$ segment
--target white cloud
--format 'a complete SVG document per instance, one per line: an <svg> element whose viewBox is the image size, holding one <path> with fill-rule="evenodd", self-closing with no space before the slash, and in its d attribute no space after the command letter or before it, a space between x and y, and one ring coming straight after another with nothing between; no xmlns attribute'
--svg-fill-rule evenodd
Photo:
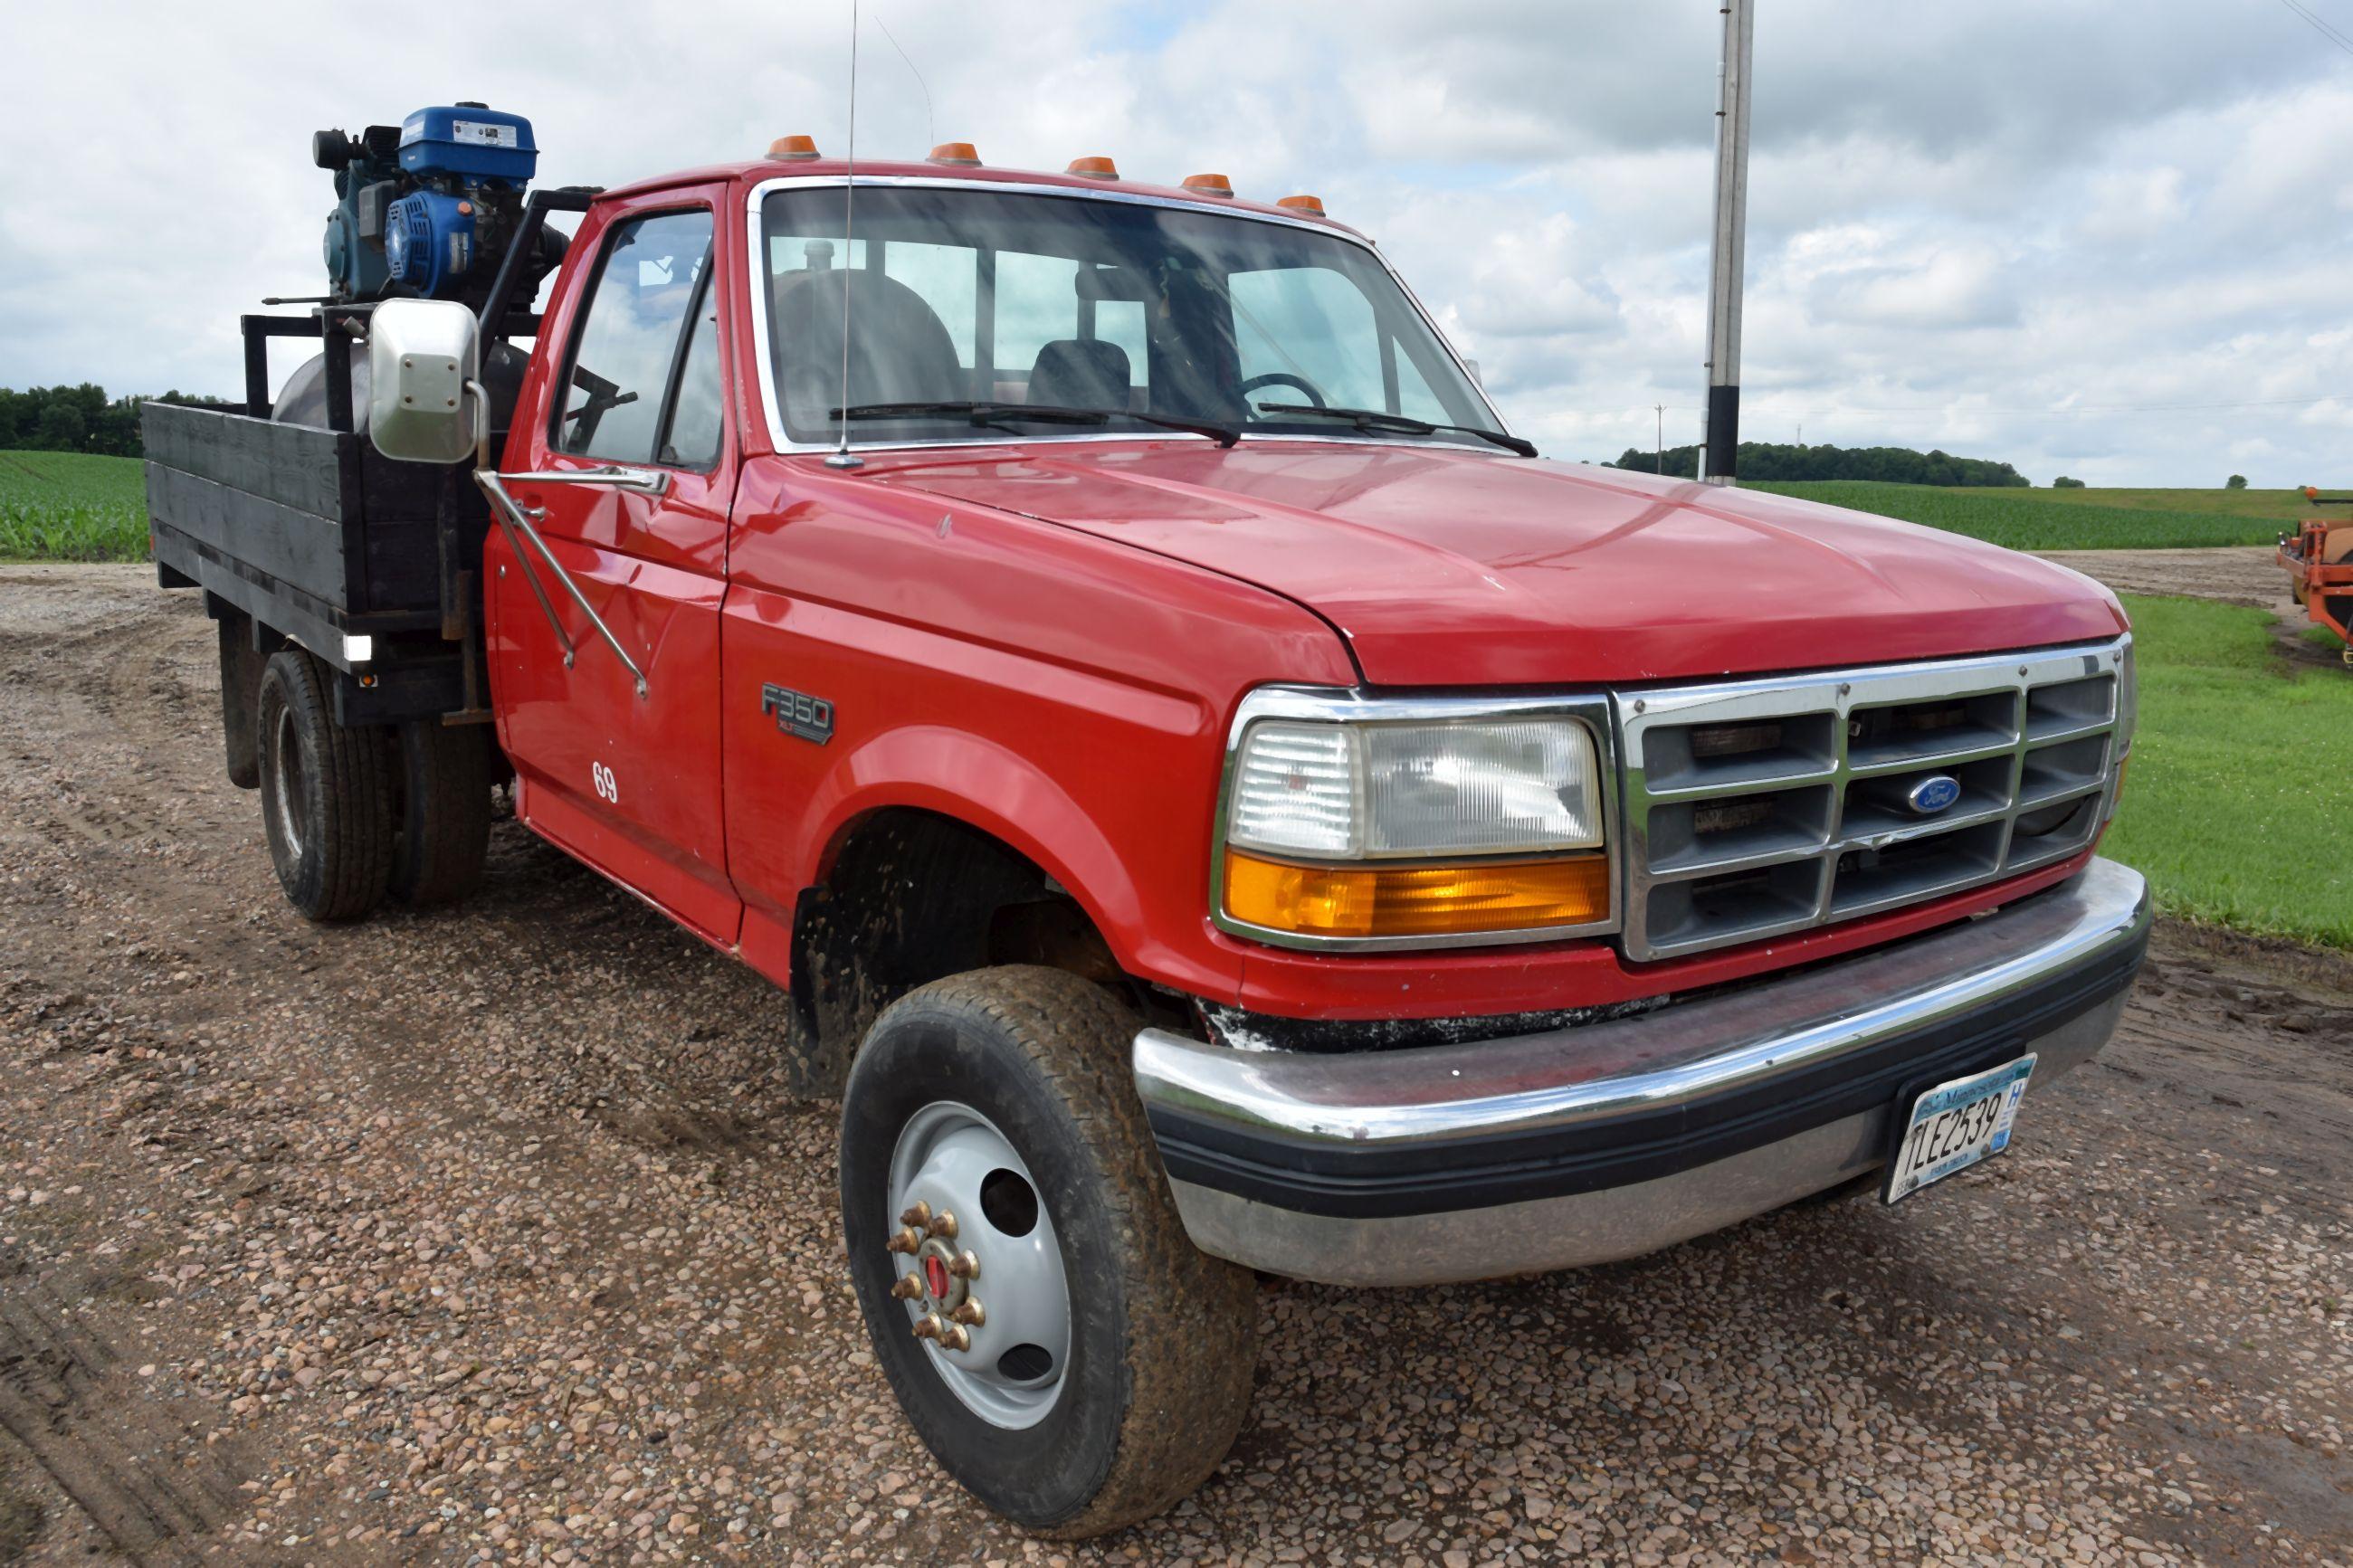
<svg viewBox="0 0 2353 1568"><path fill-rule="evenodd" d="M1858 6L1850 0L1777 0L1758 18L1743 432L1756 438L1940 446L2104 483L2294 483L2339 473L2353 404L2131 412L2115 405L2318 400L2353 381L2342 258L2353 214L2353 69L2284 8L2175 0L1974 0L1968 6ZM1671 442L1696 437L1717 29L1713 6L1532 0L1434 8L1422 0L1215 1L1198 8L1036 0L1015 12L931 0L867 0L929 80L931 112L907 65L871 23L861 49L860 150L916 155L933 137L972 139L991 162L1056 168L1079 153L1107 153L1148 179L1219 168L1251 195L1311 190L1379 240L1524 429L1571 458L1650 446L1662 402ZM235 318L263 294L315 292L328 182L306 159L311 129L394 121L416 105L476 97L533 116L543 149L542 184L607 184L751 153L789 130L842 142L848 8L729 1L669 12L541 1L456 13L384 14L235 0L197 7L101 0L74 7L13 5L0 18L0 56L18 66L0 134L0 385L92 378L118 390L236 389Z"/></svg>

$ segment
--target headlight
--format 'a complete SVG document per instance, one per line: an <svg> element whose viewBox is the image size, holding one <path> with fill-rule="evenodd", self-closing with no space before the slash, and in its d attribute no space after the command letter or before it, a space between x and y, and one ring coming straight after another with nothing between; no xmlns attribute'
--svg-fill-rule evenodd
<svg viewBox="0 0 2353 1568"><path fill-rule="evenodd" d="M1597 847L1602 843L1597 757L1590 731L1573 720L1349 724L1264 720L1249 727L1237 759L1227 836L1229 845L1279 854L1344 859L1451 855L1533 854Z"/></svg>
<svg viewBox="0 0 2353 1568"><path fill-rule="evenodd" d="M1219 868L1220 924L1272 940L1411 942L1552 933L1606 922L1611 913L1602 765L1593 727L1561 713L1480 715L1467 703L1404 701L1393 711L1377 703L1331 704L1335 717L1245 714L1229 770Z"/></svg>

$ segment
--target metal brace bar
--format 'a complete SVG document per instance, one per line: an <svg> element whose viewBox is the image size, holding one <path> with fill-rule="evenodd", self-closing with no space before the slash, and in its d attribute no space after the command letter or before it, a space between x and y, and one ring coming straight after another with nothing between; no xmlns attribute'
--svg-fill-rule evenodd
<svg viewBox="0 0 2353 1568"><path fill-rule="evenodd" d="M517 565L526 584L533 594L564 650L563 661L566 668L573 668L576 656L575 646L562 624L535 572L524 549L522 537L501 511L496 517L499 527L507 535L510 545L517 558Z"/></svg>
<svg viewBox="0 0 2353 1568"><path fill-rule="evenodd" d="M565 649L566 668L573 664L574 647L514 535L518 530L531 543L596 631L634 678L637 696L642 700L649 695L647 678L533 526L530 510L520 507L505 489L505 482L601 484L637 493L659 495L666 491L670 477L665 472L610 466L576 471L501 474L478 469L474 477L496 507L501 526L506 530L527 580Z"/></svg>

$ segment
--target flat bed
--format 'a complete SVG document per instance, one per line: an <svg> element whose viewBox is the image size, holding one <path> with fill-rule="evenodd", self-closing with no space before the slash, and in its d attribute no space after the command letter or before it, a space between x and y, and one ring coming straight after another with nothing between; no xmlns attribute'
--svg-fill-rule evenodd
<svg viewBox="0 0 2353 1568"><path fill-rule="evenodd" d="M215 620L248 622L262 635L295 642L334 668L338 718L350 724L460 713L479 704L468 700L466 644L478 617L474 570L489 513L481 494L452 468L385 459L362 435L241 414L149 403L142 414L152 548L163 585L200 587Z"/></svg>

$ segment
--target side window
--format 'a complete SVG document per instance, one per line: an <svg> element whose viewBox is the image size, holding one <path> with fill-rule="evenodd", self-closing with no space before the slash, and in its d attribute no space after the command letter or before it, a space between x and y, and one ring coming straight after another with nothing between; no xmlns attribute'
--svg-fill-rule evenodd
<svg viewBox="0 0 2353 1568"><path fill-rule="evenodd" d="M707 274L700 291L693 326L685 349L666 436L655 458L661 465L707 470L716 464L720 454L723 415L722 383L718 353L718 300L708 279Z"/></svg>
<svg viewBox="0 0 2353 1568"><path fill-rule="evenodd" d="M565 401L552 445L559 453L634 463L655 462L675 366L702 377L707 389L693 395L701 408L687 422L704 421L715 454L718 398L715 323L699 353L691 345L706 336L699 321L690 339L690 317L698 315L712 249L712 220L708 210L651 216L617 225L607 245L570 356Z"/></svg>
<svg viewBox="0 0 2353 1568"><path fill-rule="evenodd" d="M1303 378L1317 387L1330 405L1395 411L1385 393L1380 339L1372 303L1352 280L1331 268L1307 267L1231 273L1229 279L1240 375L1244 381L1269 374ZM1313 401L1289 379L1253 391L1251 402L1301 403Z"/></svg>

